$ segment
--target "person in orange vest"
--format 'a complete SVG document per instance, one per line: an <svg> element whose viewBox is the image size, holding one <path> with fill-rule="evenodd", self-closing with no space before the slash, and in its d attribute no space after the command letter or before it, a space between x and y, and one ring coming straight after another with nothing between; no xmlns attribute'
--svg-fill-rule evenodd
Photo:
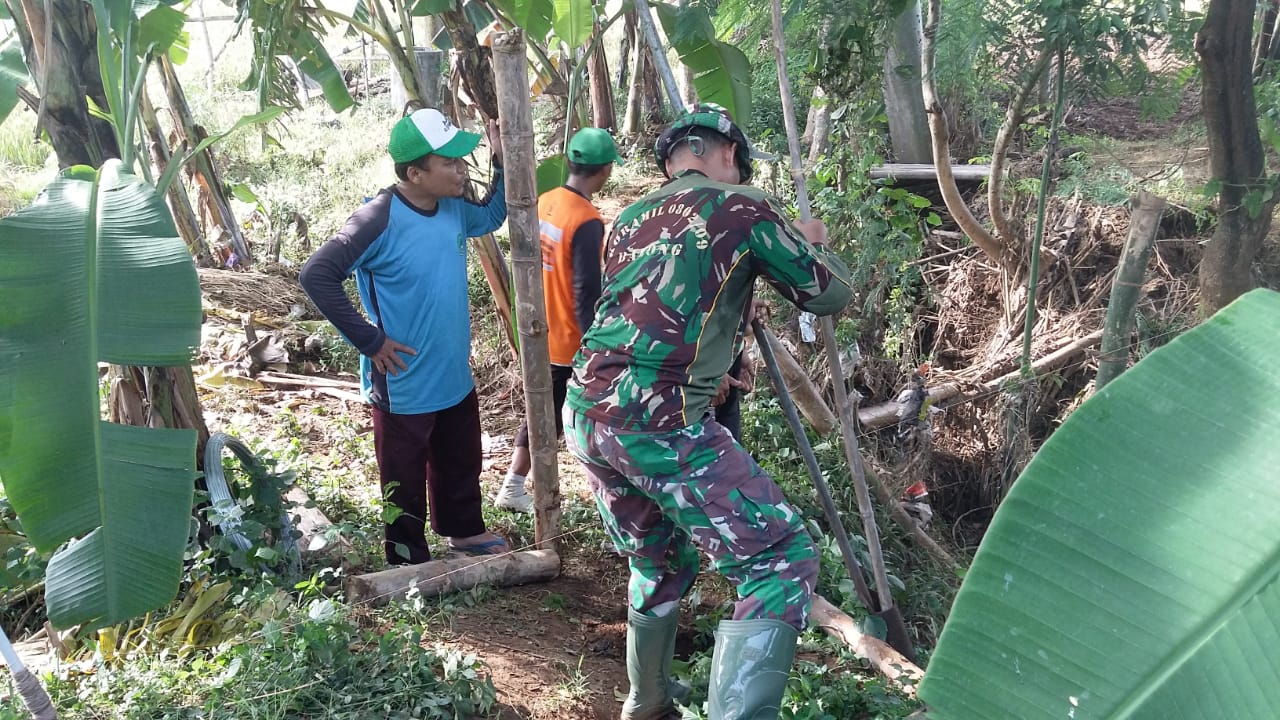
<svg viewBox="0 0 1280 720"><path fill-rule="evenodd" d="M615 142L606 130L585 127L573 136L568 146L569 177L564 185L541 195L538 203L544 278L544 290L557 434L563 435L561 413L565 400L567 383L572 374L571 362L579 347L582 334L594 319L594 309L601 292L601 257L605 228L603 219L591 200L610 178L613 166L621 163ZM526 490L526 478L531 466L527 422L519 427L508 473L494 500L495 507L522 513L532 513L532 497Z"/></svg>

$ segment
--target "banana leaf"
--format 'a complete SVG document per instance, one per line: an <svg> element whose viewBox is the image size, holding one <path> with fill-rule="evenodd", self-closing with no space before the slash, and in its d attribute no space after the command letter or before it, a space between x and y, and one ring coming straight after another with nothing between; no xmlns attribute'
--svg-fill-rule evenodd
<svg viewBox="0 0 1280 720"><path fill-rule="evenodd" d="M162 197L149 185L126 173L118 160L111 160L97 173L83 166L63 171L32 205L0 220L0 348L0 480L31 544L41 553L53 553L47 569L46 602L54 626L115 624L165 604L176 595L187 538L195 472L196 431L122 426L101 420L98 362L152 366L186 365L199 339L201 308L195 268Z"/></svg>
<svg viewBox="0 0 1280 720"><path fill-rule="evenodd" d="M575 49L584 45L592 34L594 19L594 8L591 0L553 0L553 27L556 35L570 47Z"/></svg>
<svg viewBox="0 0 1280 720"><path fill-rule="evenodd" d="M16 33L9 36L0 46L0 123L7 117L19 102L18 87L31 83L28 69L23 54L21 44Z"/></svg>
<svg viewBox="0 0 1280 720"><path fill-rule="evenodd" d="M1038 452L1000 507L964 581L918 694L930 705L929 718L1035 719L1040 718L1280 718L1280 533L1280 367L1280 294L1258 289L1237 300L1207 322L1150 355L1084 403Z"/></svg>
<svg viewBox="0 0 1280 720"><path fill-rule="evenodd" d="M681 60L694 74L693 82L699 101L721 104L742 125L751 117L751 96L752 66L743 52L736 47L718 40L715 29L705 8L700 5L674 6L657 2L655 7L669 41Z"/></svg>

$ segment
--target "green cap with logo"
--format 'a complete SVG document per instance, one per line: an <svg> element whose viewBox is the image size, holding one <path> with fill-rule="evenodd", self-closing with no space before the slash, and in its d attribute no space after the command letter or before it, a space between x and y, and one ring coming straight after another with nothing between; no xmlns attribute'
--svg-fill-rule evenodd
<svg viewBox="0 0 1280 720"><path fill-rule="evenodd" d="M568 147L567 157L570 162L583 165L603 165L612 162L622 164L615 141L606 130L598 128L582 128L570 140Z"/></svg>
<svg viewBox="0 0 1280 720"><path fill-rule="evenodd" d="M450 158L465 157L474 151L481 139L480 134L461 131L444 115L436 109L424 108L400 119L392 129L387 149L395 163L404 163L414 161L428 154L434 154Z"/></svg>

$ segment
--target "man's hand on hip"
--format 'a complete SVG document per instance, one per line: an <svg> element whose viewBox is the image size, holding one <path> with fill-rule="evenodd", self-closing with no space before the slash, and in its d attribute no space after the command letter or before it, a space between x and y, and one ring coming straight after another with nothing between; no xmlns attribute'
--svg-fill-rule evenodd
<svg viewBox="0 0 1280 720"><path fill-rule="evenodd" d="M376 370L382 374L398 375L399 371L407 370L407 363L397 354L402 352L408 355L416 356L416 350L387 337L379 351L370 357Z"/></svg>

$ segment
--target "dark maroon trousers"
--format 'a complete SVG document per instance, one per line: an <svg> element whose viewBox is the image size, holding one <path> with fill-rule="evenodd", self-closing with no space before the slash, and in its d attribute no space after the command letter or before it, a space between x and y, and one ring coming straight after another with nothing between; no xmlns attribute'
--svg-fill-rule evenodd
<svg viewBox="0 0 1280 720"><path fill-rule="evenodd" d="M455 406L431 413L405 415L372 408L376 455L384 499L401 511L399 516L385 526L385 556L389 564L420 563L431 559L431 554L425 536L425 521L428 509L432 531L444 537L469 537L485 532L479 476L482 468L482 439L477 395L474 390Z"/></svg>

